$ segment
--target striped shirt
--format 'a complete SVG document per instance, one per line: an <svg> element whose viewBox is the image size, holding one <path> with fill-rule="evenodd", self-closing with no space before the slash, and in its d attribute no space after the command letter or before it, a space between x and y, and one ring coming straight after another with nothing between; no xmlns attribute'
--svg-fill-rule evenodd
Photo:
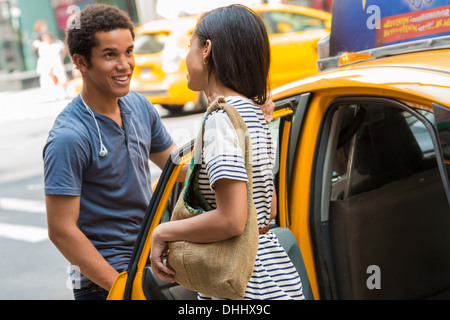
<svg viewBox="0 0 450 320"><path fill-rule="evenodd" d="M204 145L199 180L200 190L210 205L214 208L216 207L214 185L217 180L224 178L243 181L248 181L244 160L243 153L239 145L238 138L234 128L225 111L217 110L209 115L205 123ZM300 277L290 259L278 241L276 235L270 232L259 236L258 250L253 273L246 289L245 299L304 299ZM274 153L270 131L260 108L251 101L241 97L226 97L227 102L238 110L249 130L252 143L253 185L253 193L258 219L259 229L269 225L273 190L273 179L272 172L274 161ZM212 299L207 297L199 293L199 299Z"/></svg>

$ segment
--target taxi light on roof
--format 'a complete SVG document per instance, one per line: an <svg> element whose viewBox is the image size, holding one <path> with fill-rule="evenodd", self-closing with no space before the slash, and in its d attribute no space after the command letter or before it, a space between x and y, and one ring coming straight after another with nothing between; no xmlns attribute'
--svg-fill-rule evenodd
<svg viewBox="0 0 450 320"><path fill-rule="evenodd" d="M364 53L346 52L341 55L339 59L339 65L341 66L347 64L365 60L374 59L374 56Z"/></svg>

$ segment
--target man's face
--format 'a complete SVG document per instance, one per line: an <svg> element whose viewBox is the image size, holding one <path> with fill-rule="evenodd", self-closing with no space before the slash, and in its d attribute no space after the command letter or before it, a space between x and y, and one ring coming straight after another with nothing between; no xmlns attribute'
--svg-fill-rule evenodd
<svg viewBox="0 0 450 320"><path fill-rule="evenodd" d="M132 34L129 29L119 29L107 32L98 32L96 36L100 44L92 49L91 63L90 67L84 67L82 71L83 73L84 86L91 95L104 96L105 98L112 97L116 98L125 96L130 91L130 83L135 64L134 53L134 46Z"/></svg>

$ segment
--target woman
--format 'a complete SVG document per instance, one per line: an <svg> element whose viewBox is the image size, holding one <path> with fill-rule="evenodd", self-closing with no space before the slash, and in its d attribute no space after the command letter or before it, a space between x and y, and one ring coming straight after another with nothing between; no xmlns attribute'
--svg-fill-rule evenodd
<svg viewBox="0 0 450 320"><path fill-rule="evenodd" d="M227 102L238 110L249 129L253 148L253 194L258 216L258 224L260 231L258 250L253 273L246 290L245 299L304 299L301 281L296 269L272 232L268 231L268 223L276 216L276 198L274 192L272 173L273 163L273 151L270 133L262 112L258 105L264 104L267 99L267 81L270 64L270 46L265 26L259 17L251 10L241 5L233 5L208 12L201 17L191 39L191 48L186 60L188 71L188 85L191 90L204 91L210 103L220 96L224 96ZM238 144L236 132L225 112L216 110L206 119L204 144L199 182L201 192L214 209L206 214L202 214L189 219L174 221L162 224L155 229L152 237L151 262L155 274L164 281L173 281L174 271L163 264L163 255L168 242L181 240L199 243L221 241L242 234L245 227L247 215L246 183L248 179L243 161L233 156L242 152ZM207 299L212 297L206 297L199 293L199 299Z"/></svg>

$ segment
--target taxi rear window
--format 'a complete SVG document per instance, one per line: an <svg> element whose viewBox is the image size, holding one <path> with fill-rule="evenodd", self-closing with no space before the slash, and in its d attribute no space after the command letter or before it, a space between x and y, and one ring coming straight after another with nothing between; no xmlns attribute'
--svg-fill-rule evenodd
<svg viewBox="0 0 450 320"><path fill-rule="evenodd" d="M143 34L137 37L135 43L135 54L152 54L156 53L161 52L164 48L165 43L169 35L169 32L162 32L158 33Z"/></svg>

